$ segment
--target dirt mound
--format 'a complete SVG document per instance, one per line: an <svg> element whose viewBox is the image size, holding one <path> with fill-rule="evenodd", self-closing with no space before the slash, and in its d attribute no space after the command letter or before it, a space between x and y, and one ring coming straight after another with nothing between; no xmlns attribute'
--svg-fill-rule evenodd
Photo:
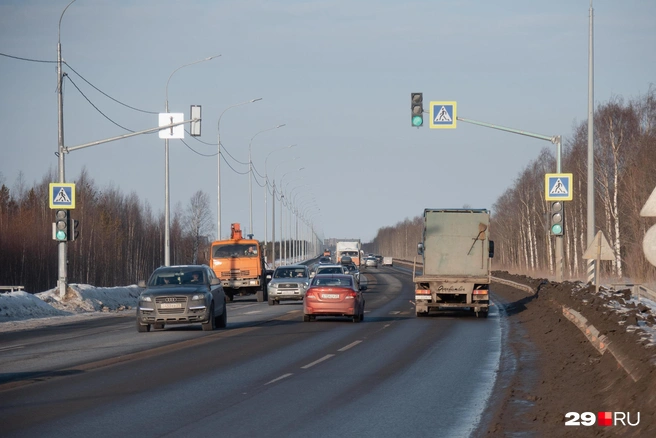
<svg viewBox="0 0 656 438"><path fill-rule="evenodd" d="M536 436L656 436L656 347L654 343L654 326L656 321L651 307L632 298L630 290L614 291L602 290L596 294L593 286L569 282L559 283L496 271L494 277L530 286L537 291L533 296L501 283L493 283L493 294L502 306L501 313L507 315L508 327L507 343L509 350L504 356L496 391L499 395L489 420L489 427L479 435L494 436L528 435ZM629 413L634 424L639 411L640 425L586 426L565 426L567 412L583 413L616 412ZM562 313L564 306L570 310L588 331L587 335ZM600 352L590 341L591 337L602 339ZM510 366L514 371L504 380L503 376Z"/></svg>

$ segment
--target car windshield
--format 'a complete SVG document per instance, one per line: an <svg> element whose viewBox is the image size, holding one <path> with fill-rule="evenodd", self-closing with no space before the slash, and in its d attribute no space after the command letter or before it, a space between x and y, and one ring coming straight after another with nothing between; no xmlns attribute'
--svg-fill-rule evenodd
<svg viewBox="0 0 656 438"><path fill-rule="evenodd" d="M316 277L315 278L312 284L314 286L322 286L343 287L352 287L352 279L348 277L330 277L326 278Z"/></svg>
<svg viewBox="0 0 656 438"><path fill-rule="evenodd" d="M216 245L212 247L212 258L247 257L258 257L258 250L257 245L249 244L240 244L236 243L234 244L230 244Z"/></svg>
<svg viewBox="0 0 656 438"><path fill-rule="evenodd" d="M339 274L343 273L342 269L338 267L327 267L325 268L321 268L317 270L317 273L326 274Z"/></svg>
<svg viewBox="0 0 656 438"><path fill-rule="evenodd" d="M284 267L282 268L277 268L274 274L274 278L303 278L307 277L307 273L305 268L292 268Z"/></svg>
<svg viewBox="0 0 656 438"><path fill-rule="evenodd" d="M169 269L159 269L152 275L149 281L149 286L161 286L172 285L191 284L189 285L198 284L207 284L207 281L202 270L195 268L186 269L174 268Z"/></svg>

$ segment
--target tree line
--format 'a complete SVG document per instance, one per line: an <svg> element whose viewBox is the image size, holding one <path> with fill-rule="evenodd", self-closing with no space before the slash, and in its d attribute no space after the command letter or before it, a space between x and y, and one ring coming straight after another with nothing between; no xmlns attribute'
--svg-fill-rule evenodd
<svg viewBox="0 0 656 438"><path fill-rule="evenodd" d="M646 260L642 247L642 241L647 230L655 223L654 219L640 217L640 211L656 186L656 90L652 87L645 95L629 101L616 97L597 105L594 115L594 200L595 233L600 229L608 241L613 252L614 260L607 262L602 261L599 272L604 278L629 279L636 281L653 281L656 277L656 269ZM532 275L551 275L555 273L555 250L554 237L550 236L551 214L551 202L545 200L545 173L556 173L556 156L551 148L544 148L536 159L520 172L513 184L497 200L492 207L490 234L495 243L494 268ZM571 279L585 279L587 261L582 257L587 248L587 173L588 167L587 120L577 125L563 144L561 172L573 174L573 200L564 202L564 276ZM412 259L416 253L416 244L422 240L423 220L422 215L379 229L370 246L373 252L404 259Z"/></svg>
<svg viewBox="0 0 656 438"><path fill-rule="evenodd" d="M602 263L600 271L604 277L629 278L635 281L650 281L656 279L656 269L645 259L641 243L646 232L654 223L654 219L640 217L640 211L656 184L656 91L652 87L645 95L628 102L618 96L596 107L594 124L595 228L603 232L613 250L614 260ZM100 188L83 169L76 181L76 207L71 216L80 221L81 236L73 242L69 242L67 271L69 282L106 286L128 285L145 278L163 262L165 225L164 213L155 214L148 202L142 202L134 192L126 195L113 187ZM30 189L20 175L11 191L0 174L0 280L0 286L23 285L27 291L38 292L56 287L58 274L57 244L52 238L53 211L49 207L49 184L58 178L52 170ZM491 235L497 246L493 267L531 275L549 275L554 273L555 254L554 237L549 235L550 219L550 202L544 200L544 174L555 172L556 158L550 148L546 148L522 170L514 182L497 200L492 207ZM577 125L564 143L561 167L563 173L573 173L573 200L565 203L564 238L564 273L566 278L584 279L587 263L582 257L587 245L587 120ZM198 190L186 206L176 205L170 227L171 264L208 263L208 247L212 240L212 225L208 194ZM365 251L410 260L416 255L416 243L421 241L423 226L422 211L416 217L379 229L375 238L364 246Z"/></svg>
<svg viewBox="0 0 656 438"><path fill-rule="evenodd" d="M165 213L155 214L148 202L142 202L135 192L125 195L112 185L100 189L84 168L75 182L75 209L71 210L70 217L79 221L80 237L68 243L67 283L89 284L100 287L109 287L136 284L138 280L148 278L154 269L164 264ZM0 174L0 267L0 286L23 286L26 291L34 293L56 288L58 279L58 243L53 238L52 224L55 220L55 212L49 205L49 184L59 178L51 171L31 187L27 187L21 173L11 191ZM198 190L185 205L179 203L174 207L170 227L170 264L209 264L210 246L215 237L208 193ZM297 254L302 247L311 248L310 241L291 239L275 242L278 260L285 253L290 257ZM264 249L266 255L272 254L273 244L269 241Z"/></svg>
<svg viewBox="0 0 656 438"><path fill-rule="evenodd" d="M74 241L68 243L67 277L69 283L91 284L97 286L134 285L139 279L146 279L155 268L163 264L165 224L164 214L155 215L148 202L141 202L135 192L125 195L112 186L100 189L84 168L75 183L76 193L76 205L70 216L80 222L80 236ZM29 292L39 292L56 287L58 276L58 244L52 237L53 210L49 206L49 184L58 178L52 170L38 183L28 189L20 174L12 192L3 181L0 191L0 263L3 268L0 272L0 285L21 285ZM208 194L198 190L192 197L187 206L177 204L170 225L170 252L172 264L207 263L212 223Z"/></svg>

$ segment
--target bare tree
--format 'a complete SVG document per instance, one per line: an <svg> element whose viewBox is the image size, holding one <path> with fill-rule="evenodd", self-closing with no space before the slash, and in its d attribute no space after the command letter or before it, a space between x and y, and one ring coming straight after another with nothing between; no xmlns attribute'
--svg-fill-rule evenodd
<svg viewBox="0 0 656 438"><path fill-rule="evenodd" d="M192 263L198 263L199 255L199 249L203 243L209 240L208 237L212 230L212 218L208 195L199 189L192 197L189 204L189 208L185 220L185 234L190 238L191 248Z"/></svg>

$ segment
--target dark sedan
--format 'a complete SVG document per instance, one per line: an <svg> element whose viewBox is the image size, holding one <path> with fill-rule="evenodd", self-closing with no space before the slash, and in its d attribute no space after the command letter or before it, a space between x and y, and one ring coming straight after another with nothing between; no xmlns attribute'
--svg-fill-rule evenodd
<svg viewBox="0 0 656 438"><path fill-rule="evenodd" d="M225 294L220 280L207 265L185 265L179 266L160 267L154 271L147 283L143 281L139 281L139 286L145 289L139 297L138 301L136 326L139 332L150 332L151 326L155 329L163 329L166 324L180 324L201 323L203 331L211 331L218 327L223 329L227 324L227 318Z"/></svg>

